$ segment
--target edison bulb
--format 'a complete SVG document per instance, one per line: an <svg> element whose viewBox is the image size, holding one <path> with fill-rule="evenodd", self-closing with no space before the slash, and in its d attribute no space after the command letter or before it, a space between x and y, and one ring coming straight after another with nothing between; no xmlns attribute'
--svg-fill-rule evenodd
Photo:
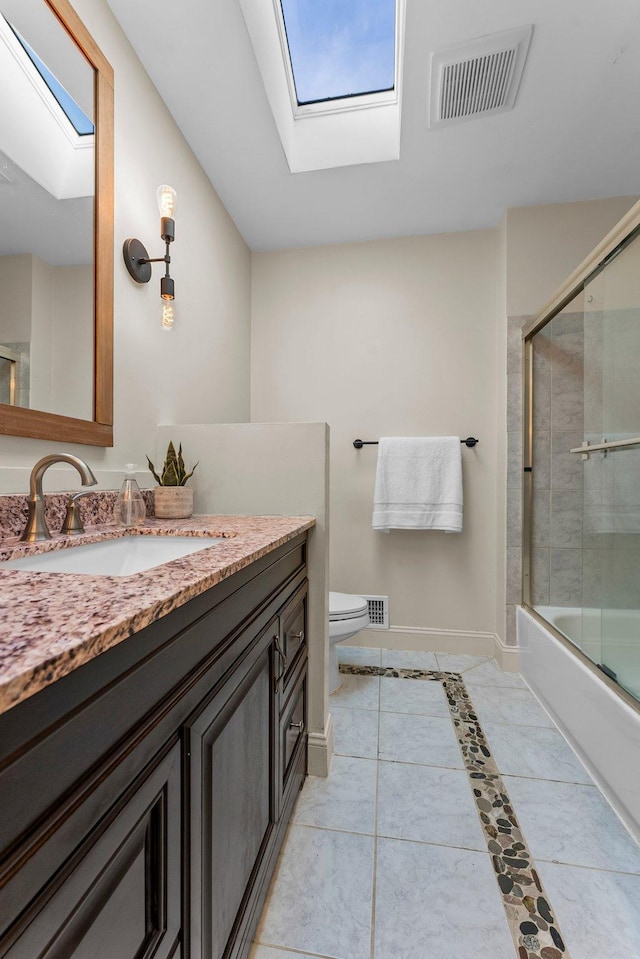
<svg viewBox="0 0 640 959"><path fill-rule="evenodd" d="M161 302L160 314L161 324L163 330L169 331L173 328L176 317L176 308L174 300L162 299Z"/></svg>
<svg viewBox="0 0 640 959"><path fill-rule="evenodd" d="M161 217L174 218L176 207L177 196L175 190L167 184L163 184L157 188L157 197L158 205Z"/></svg>

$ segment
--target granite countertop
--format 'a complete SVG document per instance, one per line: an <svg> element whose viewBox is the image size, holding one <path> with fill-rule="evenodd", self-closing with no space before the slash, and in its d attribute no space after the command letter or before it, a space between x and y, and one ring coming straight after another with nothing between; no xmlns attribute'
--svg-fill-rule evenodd
<svg viewBox="0 0 640 959"><path fill-rule="evenodd" d="M88 528L86 533L73 537L58 535L51 540L31 545L19 543L16 537L4 541L0 547L0 560L135 534L146 535L163 534L200 537L224 536L227 541L132 576L100 576L81 574L32 572L0 568L0 714L212 587L316 524L314 517L248 516L195 516L186 520L146 520L145 525L130 529L107 526Z"/></svg>

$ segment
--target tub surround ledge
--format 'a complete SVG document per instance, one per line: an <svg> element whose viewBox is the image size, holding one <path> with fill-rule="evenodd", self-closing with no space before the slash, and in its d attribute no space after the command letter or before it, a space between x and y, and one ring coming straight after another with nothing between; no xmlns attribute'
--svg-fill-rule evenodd
<svg viewBox="0 0 640 959"><path fill-rule="evenodd" d="M591 665L587 665L570 646L569 641L562 641L526 609L518 608L518 635L521 653L522 675L631 834L640 842L640 772L637 761L638 747L640 743L640 712L609 686L609 681Z"/></svg>
<svg viewBox="0 0 640 959"><path fill-rule="evenodd" d="M109 525L91 527L83 534L74 537L56 535L50 540L34 544L19 543L17 536L4 539L0 547L0 561L130 535L169 535L203 537L224 537L225 542L127 577L26 571L0 568L0 712L3 712L42 689L306 531L316 523L312 516L220 516L196 516L183 520L146 520L143 526L126 528Z"/></svg>

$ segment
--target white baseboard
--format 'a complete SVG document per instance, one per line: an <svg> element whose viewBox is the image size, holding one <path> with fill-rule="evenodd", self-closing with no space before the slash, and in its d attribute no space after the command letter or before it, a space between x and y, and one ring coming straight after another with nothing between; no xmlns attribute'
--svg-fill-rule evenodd
<svg viewBox="0 0 640 959"><path fill-rule="evenodd" d="M457 630L420 627L391 626L388 630L366 628L349 641L349 645L416 651L457 653L492 657L495 653L495 634L490 632Z"/></svg>
<svg viewBox="0 0 640 959"><path fill-rule="evenodd" d="M490 632L411 627L393 626L386 630L367 628L348 641L347 645L430 652L440 652L494 657L505 672L519 672L519 647L506 646L495 633Z"/></svg>
<svg viewBox="0 0 640 959"><path fill-rule="evenodd" d="M320 733L311 731L308 736L308 774L315 776L326 778L329 773L333 751L333 721L332 716L329 712L324 731Z"/></svg>
<svg viewBox="0 0 640 959"><path fill-rule="evenodd" d="M497 634L494 636L495 644L495 648L494 657L504 672L520 672L520 654L519 647L505 645Z"/></svg>

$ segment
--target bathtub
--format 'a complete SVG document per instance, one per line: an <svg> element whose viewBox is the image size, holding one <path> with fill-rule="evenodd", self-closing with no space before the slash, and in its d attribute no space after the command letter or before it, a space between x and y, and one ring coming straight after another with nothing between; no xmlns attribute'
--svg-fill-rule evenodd
<svg viewBox="0 0 640 959"><path fill-rule="evenodd" d="M640 701L640 611L631 609L570 608L537 606L535 610L589 657L595 663L605 664L616 676L618 683Z"/></svg>
<svg viewBox="0 0 640 959"><path fill-rule="evenodd" d="M568 640L558 637L534 614L520 607L516 613L521 673L565 736L629 830L640 840L640 710L612 687L592 664L587 663L573 645L589 650L591 644L599 644L600 610L587 610L584 618L581 610L546 608L543 614ZM637 612L634 633L629 611L619 611L620 636L625 647L639 634Z"/></svg>

